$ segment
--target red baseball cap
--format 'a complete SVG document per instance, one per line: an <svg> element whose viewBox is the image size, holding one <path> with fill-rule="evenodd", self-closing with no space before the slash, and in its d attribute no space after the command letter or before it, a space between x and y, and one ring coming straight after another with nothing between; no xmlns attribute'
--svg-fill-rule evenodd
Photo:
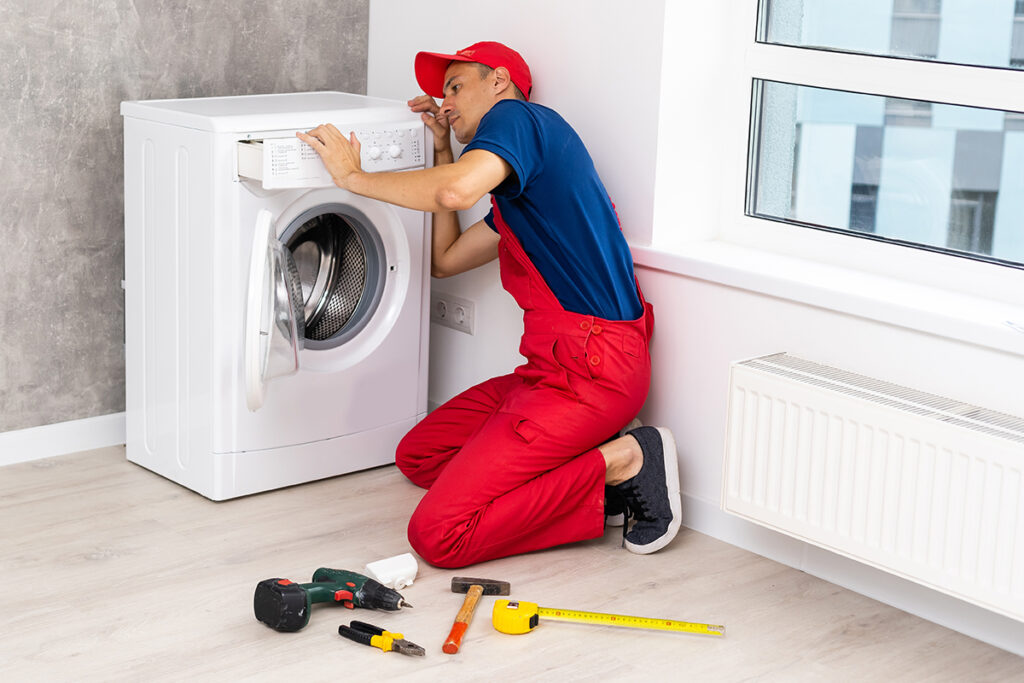
<svg viewBox="0 0 1024 683"><path fill-rule="evenodd" d="M453 54L420 52L416 55L414 65L417 82L426 94L439 99L443 99L444 76L450 63L454 61L481 63L491 68L505 67L509 71L511 80L529 101L532 85L532 79L529 67L519 53L501 43L489 41L476 43Z"/></svg>

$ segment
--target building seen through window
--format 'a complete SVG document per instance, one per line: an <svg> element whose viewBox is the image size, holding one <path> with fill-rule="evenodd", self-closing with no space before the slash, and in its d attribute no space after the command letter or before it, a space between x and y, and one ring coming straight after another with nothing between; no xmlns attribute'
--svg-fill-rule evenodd
<svg viewBox="0 0 1024 683"><path fill-rule="evenodd" d="M757 79L752 120L754 135L750 161L753 170L747 209L752 215L865 235L1011 263L1024 264L1024 117L1022 113L828 89ZM1001 21L1002 66L1024 56L1024 0L992 0L981 3L950 0L866 0L857 10L884 10L885 23L874 18L879 53L934 58L979 55L978 30L948 30L949 19L968 16L986 32ZM801 38L847 48L864 37L865 21L843 21L849 2L769 2L773 12L789 12L789 22L797 20Z"/></svg>

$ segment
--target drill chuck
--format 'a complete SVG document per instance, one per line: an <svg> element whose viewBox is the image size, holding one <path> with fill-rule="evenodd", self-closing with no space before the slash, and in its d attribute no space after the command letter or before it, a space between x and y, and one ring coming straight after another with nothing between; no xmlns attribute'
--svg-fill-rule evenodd
<svg viewBox="0 0 1024 683"><path fill-rule="evenodd" d="M408 603L406 603L400 593L381 584L373 579L367 579L362 590L362 595L361 599L365 606L373 607L379 609L393 611L397 610L404 606L411 607Z"/></svg>

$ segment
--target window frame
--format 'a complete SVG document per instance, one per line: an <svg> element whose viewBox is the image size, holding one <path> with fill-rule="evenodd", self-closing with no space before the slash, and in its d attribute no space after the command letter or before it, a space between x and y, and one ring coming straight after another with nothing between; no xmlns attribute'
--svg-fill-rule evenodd
<svg viewBox="0 0 1024 683"><path fill-rule="evenodd" d="M744 30L731 30L726 37L736 57L732 76L726 79L731 91L724 97L722 185L716 240L746 248L887 277L898 281L1024 307L1024 268L954 254L865 237L848 231L819 230L746 214L748 185L755 170L749 163L752 140L752 117L756 78L903 99L923 100L956 105L1024 112L1024 72L1002 67L969 66L899 57L888 57L758 42L760 0L742 0L733 4L729 23Z"/></svg>

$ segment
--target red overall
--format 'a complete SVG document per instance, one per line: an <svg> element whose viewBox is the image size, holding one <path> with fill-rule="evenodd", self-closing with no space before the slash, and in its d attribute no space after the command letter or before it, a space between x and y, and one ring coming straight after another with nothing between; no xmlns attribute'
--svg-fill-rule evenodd
<svg viewBox="0 0 1024 683"><path fill-rule="evenodd" d="M453 568L599 536L603 533L605 460L596 447L609 439L639 411L648 393L650 374L648 344L654 313L641 296L644 316L632 321L612 321L565 311L501 216L492 199L494 221L499 231L499 263L502 284L524 310L524 332L519 350L526 360L514 373L488 380L461 393L434 411L408 433L397 448L396 465L414 483L428 490L409 521L408 536L412 547L431 565Z"/></svg>

